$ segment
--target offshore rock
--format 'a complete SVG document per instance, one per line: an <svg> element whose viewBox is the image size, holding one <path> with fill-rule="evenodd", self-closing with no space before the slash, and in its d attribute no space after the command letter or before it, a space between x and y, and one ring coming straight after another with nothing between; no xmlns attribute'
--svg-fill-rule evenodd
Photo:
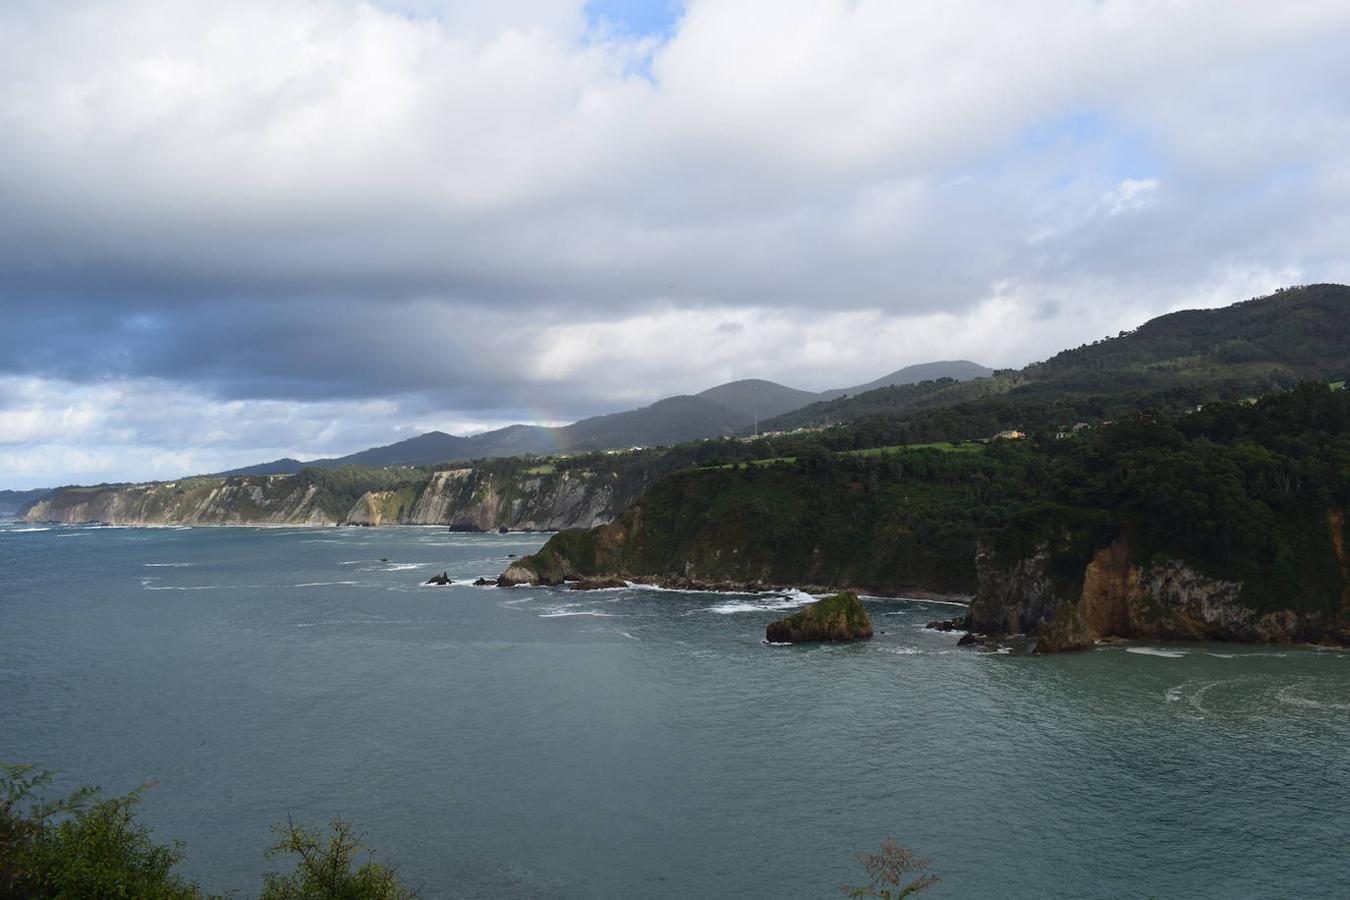
<svg viewBox="0 0 1350 900"><path fill-rule="evenodd" d="M615 576L603 576L599 577L584 578L571 584L570 589L583 591L619 588L625 588L629 585L625 579Z"/></svg>
<svg viewBox="0 0 1350 900"><path fill-rule="evenodd" d="M433 576L424 583L430 585L446 586L451 585L454 581L449 577L447 572L442 572L441 574Z"/></svg>
<svg viewBox="0 0 1350 900"><path fill-rule="evenodd" d="M864 640L873 637L873 628L869 616L856 594L850 591L831 596L806 606L793 615L769 624L766 630L766 640L771 643L795 643L817 641L835 642Z"/></svg>

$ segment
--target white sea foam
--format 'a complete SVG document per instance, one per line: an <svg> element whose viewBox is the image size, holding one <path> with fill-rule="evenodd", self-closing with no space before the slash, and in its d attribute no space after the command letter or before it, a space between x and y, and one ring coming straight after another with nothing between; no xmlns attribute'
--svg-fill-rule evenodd
<svg viewBox="0 0 1350 900"><path fill-rule="evenodd" d="M13 533L23 533L44 532L52 530L48 527L40 527L25 527L10 529Z"/></svg>
<svg viewBox="0 0 1350 900"><path fill-rule="evenodd" d="M624 617L617 615L603 612L596 610L558 609L549 612L541 613L538 617L545 618L581 616L602 617Z"/></svg>
<svg viewBox="0 0 1350 900"><path fill-rule="evenodd" d="M385 565L386 571L403 571L414 570L422 567L422 564L410 563L390 563Z"/></svg>
<svg viewBox="0 0 1350 900"><path fill-rule="evenodd" d="M859 599L866 602L881 602L904 601L910 603L933 604L937 605L958 606L964 608L969 607L969 603L960 601L905 597L864 594L860 594Z"/></svg>
<svg viewBox="0 0 1350 900"><path fill-rule="evenodd" d="M1182 690L1185 685L1178 685L1176 686L1170 687L1166 690L1164 695L1167 702L1179 702L1182 698Z"/></svg>
<svg viewBox="0 0 1350 900"><path fill-rule="evenodd" d="M765 639L760 642L768 646L782 647L787 646L792 646L792 642L773 642Z"/></svg>
<svg viewBox="0 0 1350 900"><path fill-rule="evenodd" d="M145 563L144 566L149 567L158 568L162 567L167 568L178 568L189 567L195 564L188 562L176 562L174 563Z"/></svg>
<svg viewBox="0 0 1350 900"><path fill-rule="evenodd" d="M704 611L726 615L739 613L773 611L793 609L815 602L816 598L805 592L794 589L784 594L775 594L758 595L752 600L731 601L706 608Z"/></svg>
<svg viewBox="0 0 1350 900"><path fill-rule="evenodd" d="M1276 695L1276 699L1283 704L1300 708L1310 709L1343 711L1350 710L1350 703L1341 703L1317 700L1292 694L1293 686L1287 686L1279 690Z"/></svg>
<svg viewBox="0 0 1350 900"><path fill-rule="evenodd" d="M316 582L300 583L293 586L298 588L305 587L332 586L356 585L360 583L356 581L333 581L329 582Z"/></svg>
<svg viewBox="0 0 1350 900"><path fill-rule="evenodd" d="M1149 647L1128 647L1124 649L1128 653L1167 658L1181 658L1187 655L1184 651L1171 650Z"/></svg>
<svg viewBox="0 0 1350 900"><path fill-rule="evenodd" d="M627 638L634 640L640 641L640 639L628 632L624 631L621 631L618 633Z"/></svg>

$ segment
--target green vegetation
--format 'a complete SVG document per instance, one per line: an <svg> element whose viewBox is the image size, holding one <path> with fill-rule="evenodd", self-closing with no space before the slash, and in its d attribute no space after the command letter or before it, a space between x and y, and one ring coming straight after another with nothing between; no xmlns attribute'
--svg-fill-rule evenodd
<svg viewBox="0 0 1350 900"><path fill-rule="evenodd" d="M969 441L957 443L944 441L921 444L899 445L876 447L850 451L844 451L852 455L867 457L906 452L915 450L930 449L945 452L959 452L963 453L980 452L984 446L980 443Z"/></svg>
<svg viewBox="0 0 1350 900"><path fill-rule="evenodd" d="M561 534L525 564L550 577L609 574L847 586L896 593L914 589L970 594L976 586L975 546L983 541L1001 561L1023 558L1045 544L1054 548L1054 571L1077 578L1094 551L1125 534L1140 557L1183 559L1211 577L1244 582L1243 602L1258 610L1287 609L1334 614L1341 609L1345 578L1329 528L1328 511L1350 507L1350 394L1311 382L1253 403L1217 403L1183 415L1136 413L1107 426L1084 430L1075 440L994 441L968 453L932 447L870 453L832 452L819 445L803 445L791 463L684 470L658 483L617 521L594 531Z"/></svg>
<svg viewBox="0 0 1350 900"><path fill-rule="evenodd" d="M135 821L135 809L146 787L120 797L102 798L99 789L86 786L59 800L37 800L33 795L51 783L52 774L26 765L0 765L0 898L118 898L160 900L202 897L198 887L171 873L173 868L184 856L181 845L157 845L151 839L147 828Z"/></svg>
<svg viewBox="0 0 1350 900"><path fill-rule="evenodd" d="M63 798L41 799L36 795L50 786L54 774L29 765L0 764L0 900L23 900L93 898L100 900L201 900L209 895L172 871L185 856L181 843L155 844L147 827L136 821L136 809L148 785L123 796L104 798L97 787L83 787ZM267 874L260 896L263 900L405 900L416 895L399 884L395 871L374 861L366 850L364 862L357 861L365 848L347 821L335 820L329 836L291 823L273 829L279 837L268 856L296 855L299 861L291 874Z"/></svg>
<svg viewBox="0 0 1350 900"><path fill-rule="evenodd" d="M768 624L765 637L771 643L795 643L813 641L854 641L870 638L873 634L873 627L867 612L854 592L845 591L810 604L788 617Z"/></svg>
<svg viewBox="0 0 1350 900"><path fill-rule="evenodd" d="M1287 388L1306 380L1343 380L1350 371L1345 352L1350 340L1350 287L1324 284L1295 288L1221 309L1184 311L1153 319L1133 331L1071 349L1019 371L1004 370L991 377L959 382L944 379L876 390L811 405L761 423L764 429L790 429L808 425L851 424L864 432L891 429L895 443L979 438L1007 428L1054 428L1057 423L1114 418L1151 407L1169 413L1220 400L1231 401ZM862 437L860 446L876 446L875 438ZM912 422L909 432L897 427L900 422ZM950 416L942 414L955 407L962 408Z"/></svg>
<svg viewBox="0 0 1350 900"><path fill-rule="evenodd" d="M864 868L869 878L869 884L857 887L846 886L840 889L846 895L852 897L875 897L884 900L897 900L914 895L938 882L938 876L926 872L932 863L931 857L917 858L907 848L888 837L882 844L879 853L859 853L856 858Z"/></svg>
<svg viewBox="0 0 1350 900"><path fill-rule="evenodd" d="M298 858L296 869L290 874L267 873L264 877L264 887L259 900L411 900L417 893L400 885L395 870L376 862L349 821L334 819L328 835L293 823L273 827L279 841L268 850L268 857L293 856ZM364 862L357 863L360 856L365 856Z"/></svg>

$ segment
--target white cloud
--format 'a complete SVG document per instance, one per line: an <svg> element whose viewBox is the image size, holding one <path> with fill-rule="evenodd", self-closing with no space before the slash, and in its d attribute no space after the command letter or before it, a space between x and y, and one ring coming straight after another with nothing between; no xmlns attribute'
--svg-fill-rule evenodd
<svg viewBox="0 0 1350 900"><path fill-rule="evenodd" d="M1350 280L1350 116L1340 87L1350 81L1350 9L1342 2L1031 2L828 0L691 0L672 35L660 41L589 28L582 0L389 0L82 2L4 4L0 18L0 371L46 384L31 401L0 403L0 444L11 447L144 445L137 472L182 447L237 446L259 459L273 453L326 453L394 439L411 427L489 426L518 416L561 419L752 375L818 388L868 379L906 363L961 355L994 365L1018 365L1182 305L1233 302L1283 279ZM158 403L169 413L137 424L111 424L103 411ZM221 420L214 410L232 398L246 403Z"/></svg>
<svg viewBox="0 0 1350 900"><path fill-rule="evenodd" d="M1160 184L1157 178L1142 178L1140 179L1125 179L1118 183L1116 187L1103 196L1103 202L1107 215L1116 215L1140 210L1157 202L1157 196Z"/></svg>

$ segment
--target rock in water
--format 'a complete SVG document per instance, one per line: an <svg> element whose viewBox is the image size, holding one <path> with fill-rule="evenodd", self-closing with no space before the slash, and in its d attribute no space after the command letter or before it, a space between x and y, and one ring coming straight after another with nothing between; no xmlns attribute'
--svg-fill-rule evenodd
<svg viewBox="0 0 1350 900"><path fill-rule="evenodd" d="M772 643L794 643L812 641L851 641L867 639L873 636L873 628L869 616L854 592L842 592L808 605L790 617L769 624L766 630L766 639Z"/></svg>
<svg viewBox="0 0 1350 900"><path fill-rule="evenodd" d="M432 585L446 586L453 583L447 572L444 572L439 575L433 576L425 584Z"/></svg>
<svg viewBox="0 0 1350 900"><path fill-rule="evenodd" d="M624 588L628 586L627 580L614 576L603 576L591 578L584 578L571 584L571 590L594 590L618 588Z"/></svg>

